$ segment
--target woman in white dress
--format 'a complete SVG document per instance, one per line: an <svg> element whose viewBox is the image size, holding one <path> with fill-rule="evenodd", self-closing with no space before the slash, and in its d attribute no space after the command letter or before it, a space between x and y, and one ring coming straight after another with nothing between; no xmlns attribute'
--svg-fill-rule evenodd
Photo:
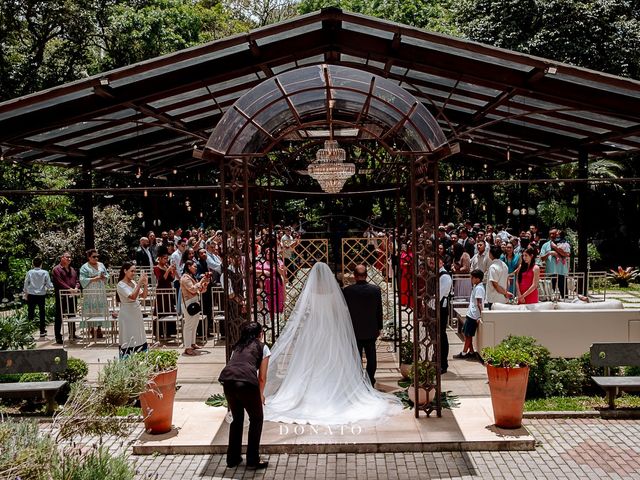
<svg viewBox="0 0 640 480"><path fill-rule="evenodd" d="M362 360L358 354L355 336L347 304L330 268L325 263L316 263L311 271L290 318L272 349L265 390L265 419L278 422L320 425L336 425L369 420L377 421L402 411L401 401L393 395L385 394L374 389L362 365Z"/></svg>
<svg viewBox="0 0 640 480"><path fill-rule="evenodd" d="M139 352L147 351L148 347L146 337L141 306L139 298L146 298L148 291L148 278L145 272L142 273L138 283L133 280L136 272L136 265L130 262L125 262L120 269L119 280L117 286L117 294L120 301L120 309L118 317L119 340L120 350L120 357Z"/></svg>

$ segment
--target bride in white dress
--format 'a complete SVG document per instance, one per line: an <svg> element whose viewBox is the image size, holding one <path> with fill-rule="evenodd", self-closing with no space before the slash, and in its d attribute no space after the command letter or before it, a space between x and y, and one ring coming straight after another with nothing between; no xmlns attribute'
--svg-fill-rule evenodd
<svg viewBox="0 0 640 480"><path fill-rule="evenodd" d="M357 351L356 341L348 308L342 293L329 267L323 263L316 263L311 271L290 318L272 349L265 389L265 420L288 423L323 425L336 425L369 420L379 420L402 411L401 401L393 395L383 393L373 389Z"/></svg>

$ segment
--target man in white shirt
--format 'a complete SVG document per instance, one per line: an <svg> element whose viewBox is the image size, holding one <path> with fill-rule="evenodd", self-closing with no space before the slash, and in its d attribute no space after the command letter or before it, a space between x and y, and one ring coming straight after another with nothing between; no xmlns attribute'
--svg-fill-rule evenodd
<svg viewBox="0 0 640 480"><path fill-rule="evenodd" d="M476 242L477 252L471 259L470 269L475 270L477 269L482 271L486 277L491 261L489 257L489 253L486 249L486 244L484 240L479 240Z"/></svg>
<svg viewBox="0 0 640 480"><path fill-rule="evenodd" d="M444 260L440 257L438 258L439 272L439 294L440 316L440 342L441 348L440 352L441 374L447 373L448 367L448 363L449 345L447 333L447 329L449 317L449 296L452 291L453 282L451 274L444 268Z"/></svg>
<svg viewBox="0 0 640 480"><path fill-rule="evenodd" d="M177 270L177 276L181 275L182 271L182 258L183 254L186 249L186 242L184 239L180 239L176 244L176 249L171 255L170 260L170 264L175 265Z"/></svg>
<svg viewBox="0 0 640 480"><path fill-rule="evenodd" d="M500 247L493 245L489 251L489 255L491 262L488 271L486 298L490 310L493 303L507 303L509 299L513 297L513 294L507 290L508 280L508 267L500 258L502 252Z"/></svg>
<svg viewBox="0 0 640 480"><path fill-rule="evenodd" d="M49 273L45 270L41 269L42 263L42 259L37 257L32 261L33 268L27 272L25 279L23 291L27 301L28 309L28 318L29 322L33 321L35 313L35 308L37 305L39 312L39 316L40 338L46 338L45 301L47 291L54 288L50 278Z"/></svg>
<svg viewBox="0 0 640 480"><path fill-rule="evenodd" d="M290 264L295 260L295 248L299 243L299 239L295 238L292 234L291 226L286 226L283 234L279 241L283 259L287 268L290 268Z"/></svg>

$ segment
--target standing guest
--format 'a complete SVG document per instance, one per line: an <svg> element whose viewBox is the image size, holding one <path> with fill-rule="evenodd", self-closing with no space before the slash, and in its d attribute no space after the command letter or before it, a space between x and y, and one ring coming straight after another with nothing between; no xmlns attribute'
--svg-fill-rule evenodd
<svg viewBox="0 0 640 480"><path fill-rule="evenodd" d="M135 256L137 267L145 267L149 269L153 268L154 262L153 257L149 248L150 242L147 237L141 237L139 241L139 246L136 250Z"/></svg>
<svg viewBox="0 0 640 480"><path fill-rule="evenodd" d="M212 280L211 280L213 284L220 284L220 278L222 274L222 259L220 256L219 248L217 243L216 243L211 239L206 241L207 262L209 270L212 274Z"/></svg>
<svg viewBox="0 0 640 480"><path fill-rule="evenodd" d="M453 283L452 275L444 268L444 263L442 258L438 256L439 276L439 295L440 317L440 343L441 349L440 353L441 371L442 375L448 371L448 365L449 345L447 333L447 329L449 317L449 306L450 295L452 291Z"/></svg>
<svg viewBox="0 0 640 480"><path fill-rule="evenodd" d="M57 344L63 344L62 329L62 315L69 313L76 312L76 297L66 297L63 303L60 297L60 290L70 290L77 292L80 287L76 270L71 265L72 258L70 252L65 252L61 255L59 264L52 270L52 279L54 287L55 297L55 318L54 331ZM75 334L75 323L69 323L69 340L74 340L78 338Z"/></svg>
<svg viewBox="0 0 640 480"><path fill-rule="evenodd" d="M157 260L158 241L154 232L153 231L149 231L147 235L147 237L149 241L149 245L148 250L150 251L152 258L152 266L154 265Z"/></svg>
<svg viewBox="0 0 640 480"><path fill-rule="evenodd" d="M285 226L284 232L279 241L283 259L285 263L285 267L292 269L291 265L295 260L295 250L300 241L292 235L292 231L290 226Z"/></svg>
<svg viewBox="0 0 640 480"><path fill-rule="evenodd" d="M443 259L445 269L450 272L451 270L452 264L452 260L451 256L447 253L447 250L444 243L438 243L438 256Z"/></svg>
<svg viewBox="0 0 640 480"><path fill-rule="evenodd" d="M193 303L197 303L199 298L199 294L207 290L209 282L209 277L205 276L202 280L198 281L196 279L197 264L190 259L185 262L184 269L184 273L180 279L180 284L182 295L182 303L184 318L184 325L183 332L185 349L184 353L191 356L196 355L195 349L201 349L196 343L196 334L200 313L190 314L188 310L188 306Z"/></svg>
<svg viewBox="0 0 640 480"><path fill-rule="evenodd" d="M500 258L506 265L508 270L509 277L508 282L508 290L515 296L516 287L515 284L515 277L517 274L520 267L521 260L520 255L514 253L514 245L509 241L504 244L504 252Z"/></svg>
<svg viewBox="0 0 640 480"><path fill-rule="evenodd" d="M248 469L265 469L269 462L260 460L259 450L263 421L264 388L266 383L269 358L271 354L268 346L264 344L264 333L261 325L256 322L248 322L242 325L239 341L234 346L230 360L221 372L218 381L223 384L224 393L226 398L233 418L229 430L229 441L226 462L228 468L234 468L242 463L241 448L244 423L244 410L249 414L249 428L246 455Z"/></svg>
<svg viewBox="0 0 640 480"><path fill-rule="evenodd" d="M348 307L353 325L359 356L364 351L366 359L366 370L372 386L375 386L375 375L377 367L376 347L375 343L383 327L383 317L381 288L367 282L367 267L361 264L356 266L354 273L355 283L343 289L343 293Z"/></svg>
<svg viewBox="0 0 640 480"><path fill-rule="evenodd" d="M108 327L109 323L107 320L108 314L108 309L106 293L106 285L108 277L108 272L104 264L98 261L99 255L96 249L90 249L86 251L87 262L80 267L80 283L83 290L83 316L96 317L101 317L106 320L91 323L97 324L97 329L96 338L103 338L102 327ZM94 337L94 327L90 327L90 335ZM86 327L82 322L81 324L82 329Z"/></svg>
<svg viewBox="0 0 640 480"><path fill-rule="evenodd" d="M566 294L566 279L569 273L570 258L571 252L570 244L566 239L562 230L558 230L557 240L556 244L558 249L558 254L555 258L556 264L556 273L558 281L558 288L561 298L565 298Z"/></svg>
<svg viewBox="0 0 640 480"><path fill-rule="evenodd" d="M35 307L38 306L40 333L40 338L46 338L45 303L47 289L53 289L54 285L52 283L48 272L42 269L42 259L39 257L34 257L32 264L33 268L28 271L25 278L23 291L27 301L28 309L28 319L31 323L34 319L35 311Z"/></svg>
<svg viewBox="0 0 640 480"><path fill-rule="evenodd" d="M475 242L473 238L469 236L469 231L465 228L461 228L458 232L459 237L458 242L463 246L463 250L470 256L474 255L474 251L475 249L474 244Z"/></svg>
<svg viewBox="0 0 640 480"><path fill-rule="evenodd" d="M564 264L562 260L567 260L570 255L569 243L564 242L559 245L558 238L558 229L552 228L549 233L549 240L542 245L540 252L541 261L545 263L545 277L550 276L552 280L552 287L555 291L556 287L563 299L565 295L566 277L568 270L568 260Z"/></svg>
<svg viewBox="0 0 640 480"><path fill-rule="evenodd" d="M273 313L280 313L284 312L285 299L286 293L285 287L286 281L286 269L283 261L277 258L274 260L272 259L274 248L269 247L264 249L264 259L256 264L256 276L264 276L264 291L267 297L267 308L273 318Z"/></svg>
<svg viewBox="0 0 640 480"><path fill-rule="evenodd" d="M485 289L482 282L484 276L481 270L473 270L470 275L473 287L470 296L469 305L462 331L464 336L464 343L462 353L452 356L456 359L468 359L473 360L478 358L478 354L474 351L473 340L480 322L485 299Z"/></svg>
<svg viewBox="0 0 640 480"><path fill-rule="evenodd" d="M413 254L407 245L402 243L399 261L400 265L400 275L399 296L400 304L403 306L407 306L414 307L413 290Z"/></svg>
<svg viewBox="0 0 640 480"><path fill-rule="evenodd" d="M153 272L156 279L156 289L173 289L176 276L176 265L169 265L167 250L161 246L158 251L158 264L154 267ZM160 305L159 311L164 313L165 317L169 313L175 310L175 295L162 294L158 296L156 300ZM165 322L166 326L166 334L169 335L176 333L176 325L171 322ZM157 338L159 337L158 332L155 332Z"/></svg>
<svg viewBox="0 0 640 480"><path fill-rule="evenodd" d="M471 270L480 270L486 275L491 262L489 257L489 253L486 248L486 244L484 240L479 240L476 242L477 252L471 259Z"/></svg>
<svg viewBox="0 0 640 480"><path fill-rule="evenodd" d="M517 299L519 304L529 304L538 303L538 290L540 271L540 267L535 263L536 255L536 248L529 247L522 253L522 264L517 275Z"/></svg>
<svg viewBox="0 0 640 480"><path fill-rule="evenodd" d="M457 242L452 245L453 255L452 274L458 275L454 284L454 293L456 297L461 298L469 297L468 296L471 291L472 287L470 279L466 276L470 271L471 260L468 253L463 248L462 243Z"/></svg>
<svg viewBox="0 0 640 480"><path fill-rule="evenodd" d="M120 269L116 291L120 302L120 308L118 319L120 359L133 353L144 352L148 349L142 311L139 298L145 298L148 294L148 278L146 272L142 272L138 284L134 280L137 266L130 262L124 262Z"/></svg>
<svg viewBox="0 0 640 480"><path fill-rule="evenodd" d="M209 279L207 290L202 294L202 305L203 313L207 319L207 325L213 325L212 296L213 282L211 281L213 274L209 268L208 255L205 248L200 248L197 252L197 258L196 262L197 264L196 279L200 280L206 277Z"/></svg>
<svg viewBox="0 0 640 480"><path fill-rule="evenodd" d="M161 234L161 244L166 247L167 246L169 241L173 242L173 238L170 239L167 231L162 231Z"/></svg>
<svg viewBox="0 0 640 480"><path fill-rule="evenodd" d="M500 258L502 251L499 246L495 245L490 248L489 253L491 261L488 272L486 295L487 302L490 310L494 303L507 303L509 298L513 298L513 294L507 290L508 282L508 270L507 266Z"/></svg>

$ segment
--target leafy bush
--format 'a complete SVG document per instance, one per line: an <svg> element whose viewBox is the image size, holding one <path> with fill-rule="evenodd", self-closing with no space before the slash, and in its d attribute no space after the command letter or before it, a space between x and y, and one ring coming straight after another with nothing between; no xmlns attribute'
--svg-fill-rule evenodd
<svg viewBox="0 0 640 480"><path fill-rule="evenodd" d="M524 336L510 336L502 341L508 348L512 349L523 350L529 353L535 362L529 364L530 370L527 391L527 397L534 397L543 395L542 388L545 377L545 367L550 358L550 353L547 348L537 343L537 340L532 337Z"/></svg>
<svg viewBox="0 0 640 480"><path fill-rule="evenodd" d="M80 449L66 449L64 457L58 462L52 473L53 480L92 480L96 479L109 480L132 480L135 476L135 470L129 465L127 457L123 454L113 456L105 446L99 446L98 448L90 450L86 455Z"/></svg>
<svg viewBox="0 0 640 480"><path fill-rule="evenodd" d="M436 370L434 366L429 366L428 362L419 362L418 365L418 386L427 383L435 383L436 379ZM411 368L408 375L411 386L414 380L414 370L415 369Z"/></svg>
<svg viewBox="0 0 640 480"><path fill-rule="evenodd" d="M542 388L543 392L546 397L559 396L570 396L582 394L585 381L585 375L583 369L581 359L576 359L553 358L548 361L545 370L545 380Z"/></svg>
<svg viewBox="0 0 640 480"><path fill-rule="evenodd" d="M67 361L67 366L65 371L58 376L60 380L65 380L72 384L79 381L84 380L88 374L88 367L87 363L83 360L73 357L69 357Z"/></svg>
<svg viewBox="0 0 640 480"><path fill-rule="evenodd" d="M12 383L19 382L21 377L21 374L0 374L0 383Z"/></svg>
<svg viewBox="0 0 640 480"><path fill-rule="evenodd" d="M31 373L25 373L20 376L19 382L23 383L34 382L45 382L50 380L50 374L43 372L35 372Z"/></svg>
<svg viewBox="0 0 640 480"><path fill-rule="evenodd" d="M138 354L139 358L152 367L154 372L162 372L177 369L177 362L180 354L175 350L163 349L154 349L143 353Z"/></svg>
<svg viewBox="0 0 640 480"><path fill-rule="evenodd" d="M640 376L640 367L638 366L629 366L624 368L624 375L627 376Z"/></svg>
<svg viewBox="0 0 640 480"><path fill-rule="evenodd" d="M35 348L35 340L32 333L37 329L36 323L28 321L26 309L17 310L15 314L6 316L0 316L0 350L18 350Z"/></svg>
<svg viewBox="0 0 640 480"><path fill-rule="evenodd" d="M139 355L134 355L118 360L108 361L100 373L98 379L99 384L103 394L104 401L109 405L116 407L126 405L136 398L147 388L147 384L153 373L153 366L145 361L140 361Z"/></svg>
<svg viewBox="0 0 640 480"><path fill-rule="evenodd" d="M540 363L546 361L549 357L549 353L547 349L537 344L536 340L531 337L517 336L509 336L494 347L488 347L482 350L482 356L485 362L494 366L506 367L529 366L533 370L537 368Z"/></svg>
<svg viewBox="0 0 640 480"><path fill-rule="evenodd" d="M0 423L0 478L44 479L48 477L52 459L57 457L58 453L55 442L50 437L41 435L37 422L28 420L16 421L9 419Z"/></svg>

